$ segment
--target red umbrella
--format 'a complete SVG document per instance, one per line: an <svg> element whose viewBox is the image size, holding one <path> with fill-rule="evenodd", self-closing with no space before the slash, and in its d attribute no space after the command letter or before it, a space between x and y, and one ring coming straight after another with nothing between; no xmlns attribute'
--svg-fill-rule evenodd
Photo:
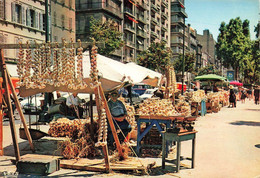
<svg viewBox="0 0 260 178"><path fill-rule="evenodd" d="M243 86L243 83L241 83L237 81L231 81L230 84L232 85Z"/></svg>

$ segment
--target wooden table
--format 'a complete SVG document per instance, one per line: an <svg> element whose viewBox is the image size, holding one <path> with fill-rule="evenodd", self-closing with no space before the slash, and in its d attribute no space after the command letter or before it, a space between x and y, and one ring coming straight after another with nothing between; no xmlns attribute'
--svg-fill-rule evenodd
<svg viewBox="0 0 260 178"><path fill-rule="evenodd" d="M176 165L176 172L179 172L180 168L181 144L182 141L192 140L192 155L191 162L192 160L191 167L192 168L194 168L195 164L195 143L196 135L197 131L188 131L190 132L177 133L163 132L162 149L162 168L165 169L166 148L166 142L169 141L176 141L177 143L177 148Z"/></svg>
<svg viewBox="0 0 260 178"><path fill-rule="evenodd" d="M151 130L154 125L156 125L156 127L161 134L162 134L163 130L163 128L159 125L163 123L166 124L166 128L170 128L173 121L179 120L183 120L186 118L183 116L142 116L136 115L137 125L137 143L136 152L138 156L140 153L141 143L140 143L143 137ZM147 123L148 125L142 133L141 132L141 123Z"/></svg>

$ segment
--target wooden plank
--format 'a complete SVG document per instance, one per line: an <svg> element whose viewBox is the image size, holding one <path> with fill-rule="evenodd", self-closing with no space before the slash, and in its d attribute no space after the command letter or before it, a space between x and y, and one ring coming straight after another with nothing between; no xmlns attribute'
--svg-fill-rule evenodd
<svg viewBox="0 0 260 178"><path fill-rule="evenodd" d="M5 95L7 99L6 103L7 103L9 115L9 119L11 131L13 142L14 148L16 159L16 161L19 161L20 159L20 154L18 142L15 126L15 122L12 109L10 95L8 87L7 77L6 66L3 51L3 49L0 49L1 54L0 57L0 65L1 71L3 78L3 82L5 85Z"/></svg>
<svg viewBox="0 0 260 178"><path fill-rule="evenodd" d="M66 168L79 170L96 171L102 172L106 172L105 164L103 160L101 159L92 159L82 158L78 160L61 160L60 163L60 167L62 168ZM114 162L110 162L110 169L114 171L126 171L141 170L145 170L147 166L148 165L152 163L151 159L150 162L146 160L139 158L134 158L131 157L127 159L126 160ZM138 161L137 159L138 159L140 160ZM142 163L139 162L141 161Z"/></svg>
<svg viewBox="0 0 260 178"><path fill-rule="evenodd" d="M3 111L2 96L2 83L0 83L0 156L3 156Z"/></svg>

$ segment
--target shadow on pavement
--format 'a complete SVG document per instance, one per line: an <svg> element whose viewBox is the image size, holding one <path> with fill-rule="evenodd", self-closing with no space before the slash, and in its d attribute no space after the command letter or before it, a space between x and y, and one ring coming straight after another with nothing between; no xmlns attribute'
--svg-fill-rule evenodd
<svg viewBox="0 0 260 178"><path fill-rule="evenodd" d="M229 124L236 125L240 125L255 126L260 126L260 122L250 121L235 121L237 122L232 122Z"/></svg>
<svg viewBox="0 0 260 178"><path fill-rule="evenodd" d="M247 109L245 110L252 111L258 111L259 113L260 109Z"/></svg>
<svg viewBox="0 0 260 178"><path fill-rule="evenodd" d="M260 148L260 144L256 144L255 147Z"/></svg>

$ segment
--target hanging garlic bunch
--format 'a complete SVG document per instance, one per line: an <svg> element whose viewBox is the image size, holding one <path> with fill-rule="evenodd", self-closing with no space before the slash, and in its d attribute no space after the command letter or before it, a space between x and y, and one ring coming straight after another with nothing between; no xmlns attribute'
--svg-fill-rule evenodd
<svg viewBox="0 0 260 178"><path fill-rule="evenodd" d="M96 86L98 83L98 77L97 62L97 47L94 45L91 50L91 62L90 60L91 65L90 76L93 86Z"/></svg>
<svg viewBox="0 0 260 178"><path fill-rule="evenodd" d="M75 80L75 51L74 53L75 49L73 43L73 39L71 39L71 45L69 51L69 55L68 64L67 64L69 69L68 72L68 88L71 89L77 90L78 89L78 85L76 85Z"/></svg>
<svg viewBox="0 0 260 178"><path fill-rule="evenodd" d="M100 125L98 133L98 142L94 145L97 147L107 144L107 129L108 129L106 112L103 106L104 104L102 103L101 115L100 120Z"/></svg>
<svg viewBox="0 0 260 178"><path fill-rule="evenodd" d="M31 76L30 72L32 64L31 55L31 49L29 49L29 41L27 41L26 57L26 60L24 61L25 63L24 62L25 72L24 70L25 74L25 79L24 77L25 84L27 89L32 88L36 88L34 84L31 80Z"/></svg>
<svg viewBox="0 0 260 178"><path fill-rule="evenodd" d="M81 41L79 40L78 39L79 47L77 50L77 71L76 84L77 82L79 84L79 88L82 89L87 88L87 84L83 81L83 51L82 53L83 49L81 46Z"/></svg>
<svg viewBox="0 0 260 178"><path fill-rule="evenodd" d="M60 76L61 80L61 84L63 85L67 85L68 83L67 79L67 75L69 68L67 67L70 67L66 64L68 64L68 59L67 55L68 55L67 51L66 46L67 45L65 39L62 39L63 46L61 52L62 50L61 58L62 72Z"/></svg>
<svg viewBox="0 0 260 178"><path fill-rule="evenodd" d="M22 48L22 44L23 43L19 42L20 47L19 49L19 53L17 67L17 73L19 77L20 82L17 84L20 86L24 86L24 68L23 70L24 64L24 50Z"/></svg>
<svg viewBox="0 0 260 178"><path fill-rule="evenodd" d="M59 55L60 57L59 53L58 44L56 41L53 51L53 71L51 77L54 83L54 87L60 87L60 83L58 79L59 77Z"/></svg>

